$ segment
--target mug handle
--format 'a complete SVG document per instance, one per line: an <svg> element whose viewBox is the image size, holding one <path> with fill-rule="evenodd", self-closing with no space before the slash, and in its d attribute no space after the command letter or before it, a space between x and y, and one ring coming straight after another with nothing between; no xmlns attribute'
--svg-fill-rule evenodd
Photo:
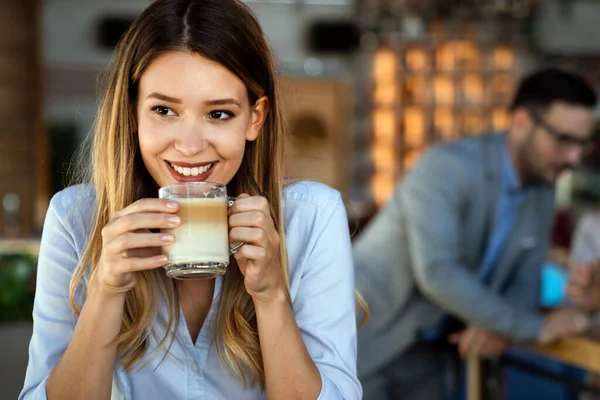
<svg viewBox="0 0 600 400"><path fill-rule="evenodd" d="M239 242L235 243L230 243L229 248L229 254L232 255L236 253L245 243L246 242ZM232 207L237 198L233 197L228 197L227 203L228 207L228 209Z"/></svg>

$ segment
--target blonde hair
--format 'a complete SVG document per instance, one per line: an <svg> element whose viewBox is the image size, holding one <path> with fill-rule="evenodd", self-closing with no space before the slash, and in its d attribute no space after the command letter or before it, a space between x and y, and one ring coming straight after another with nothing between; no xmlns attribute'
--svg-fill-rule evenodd
<svg viewBox="0 0 600 400"><path fill-rule="evenodd" d="M249 9L238 0L158 0L147 8L134 22L122 39L116 51L116 58L109 73L96 122L91 155L91 180L96 192L96 205L93 226L85 251L71 281L70 303L78 314L82 308L75 300L76 289L89 274L89 284L94 280L102 248L101 232L114 213L143 197L156 197L155 184L143 164L137 142L136 100L140 78L153 60L161 54L171 51L189 51L220 63L242 80L246 86L251 105L264 95L269 98L269 110L261 133L255 142L247 142L241 167L227 188L234 194L243 192L263 196L269 201L271 216L280 235L280 256L281 274L287 286L289 282L281 203L283 186L283 127L276 84L276 75L269 49L259 24ZM217 350L222 363L245 384L258 385L264 390L265 377L259 341L254 303L245 290L243 277L236 265L231 265L224 277L215 323ZM164 296L169 312L166 334L160 341L156 350L165 350L165 357L174 339L173 330L179 319L179 300L173 281L167 278L161 269L139 272L136 286L126 294L121 330L116 340L121 365L127 369L133 368L148 350L153 320L157 312L159 295Z"/></svg>

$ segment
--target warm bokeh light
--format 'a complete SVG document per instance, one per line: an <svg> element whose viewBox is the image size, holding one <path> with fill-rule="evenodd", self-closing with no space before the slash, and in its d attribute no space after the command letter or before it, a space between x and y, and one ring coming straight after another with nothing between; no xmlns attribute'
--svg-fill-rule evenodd
<svg viewBox="0 0 600 400"><path fill-rule="evenodd" d="M408 107L405 112L404 117L404 143L407 148L411 149L424 147L425 143L425 132L426 128L424 112L421 108L415 107Z"/></svg>
<svg viewBox="0 0 600 400"><path fill-rule="evenodd" d="M434 83L434 88L435 100L437 104L446 105L450 105L454 104L455 97L454 86L452 81L450 77L441 75L443 76L436 76Z"/></svg>
<svg viewBox="0 0 600 400"><path fill-rule="evenodd" d="M428 56L423 49L415 47L411 47L406 52L406 65L409 70L414 71L422 71L428 68Z"/></svg>
<svg viewBox="0 0 600 400"><path fill-rule="evenodd" d="M376 107L373 113L373 119L374 141L371 153L375 167L375 171L371 186L373 197L378 206L383 205L389 198L393 192L395 182L397 166L395 148L395 139L398 128L397 119L394 108L398 98L397 87L397 76L398 68L396 56L390 49L381 49L375 56L373 69L375 85L374 99L376 103Z"/></svg>
<svg viewBox="0 0 600 400"><path fill-rule="evenodd" d="M494 49L493 58L494 68L498 70L505 71L509 71L514 67L515 63L515 56L513 51L510 47L506 46L499 46Z"/></svg>
<svg viewBox="0 0 600 400"><path fill-rule="evenodd" d="M463 129L464 134L468 135L472 135L479 134L485 129L484 122L482 114L478 111L469 110L464 113L462 131Z"/></svg>
<svg viewBox="0 0 600 400"><path fill-rule="evenodd" d="M374 61L373 70L375 86L374 100L379 104L387 104L397 102L397 88L396 84L397 62L396 57L391 49L381 49L376 55Z"/></svg>
<svg viewBox="0 0 600 400"><path fill-rule="evenodd" d="M483 103L484 99L484 87L482 78L478 75L474 74L469 74L464 78L463 83L463 94L465 103L469 105L479 105Z"/></svg>
<svg viewBox="0 0 600 400"><path fill-rule="evenodd" d="M515 49L503 43L482 43L477 36L477 25L461 27L461 36L450 38L444 26L433 23L429 28L432 40L426 43L412 42L405 47L396 49L382 48L375 55L373 69L375 106L372 115L374 142L370 152L374 161L375 171L371 185L377 205L382 206L392 194L397 178L411 168L426 148L437 140L452 140L464 136L480 134L489 131L500 131L508 129L510 116L506 108L510 102L515 90L515 71L517 60Z"/></svg>
<svg viewBox="0 0 600 400"><path fill-rule="evenodd" d="M410 169L418 159L423 151L413 150L415 151L411 151L407 152L404 158L403 165L405 169Z"/></svg>
<svg viewBox="0 0 600 400"><path fill-rule="evenodd" d="M509 111L505 108L498 108L493 110L492 115L492 126L495 131L503 131L508 129L510 122L510 115Z"/></svg>
<svg viewBox="0 0 600 400"><path fill-rule="evenodd" d="M405 77L404 82L404 91L403 100L408 104L421 104L425 105L429 102L429 98L430 88L425 77L421 75L411 75Z"/></svg>
<svg viewBox="0 0 600 400"><path fill-rule="evenodd" d="M434 121L435 129L438 134L439 138L446 140L452 139L456 136L455 121L454 114L450 108L439 108L435 110Z"/></svg>

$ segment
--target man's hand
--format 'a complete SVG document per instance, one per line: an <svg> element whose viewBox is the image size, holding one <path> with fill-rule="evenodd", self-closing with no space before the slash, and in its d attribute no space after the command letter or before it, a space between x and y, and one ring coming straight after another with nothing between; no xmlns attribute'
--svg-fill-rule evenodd
<svg viewBox="0 0 600 400"><path fill-rule="evenodd" d="M564 307L551 312L546 315L543 328L538 341L542 344L551 343L565 336L581 334L588 329L591 323L590 319L585 313L578 309L573 307Z"/></svg>
<svg viewBox="0 0 600 400"><path fill-rule="evenodd" d="M570 269L569 281L567 291L570 298L575 304L590 314L600 310L600 267L598 263L590 263L581 265L573 265Z"/></svg>
<svg viewBox="0 0 600 400"><path fill-rule="evenodd" d="M495 358L500 356L504 351L508 344L507 340L493 333L470 325L466 330L450 335L449 339L450 343L456 344L458 347L459 353L463 358L467 358L473 356L481 358Z"/></svg>

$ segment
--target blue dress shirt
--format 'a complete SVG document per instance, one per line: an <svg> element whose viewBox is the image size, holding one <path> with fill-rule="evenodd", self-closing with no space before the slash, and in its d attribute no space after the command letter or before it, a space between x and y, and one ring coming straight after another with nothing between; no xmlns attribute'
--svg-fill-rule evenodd
<svg viewBox="0 0 600 400"><path fill-rule="evenodd" d="M353 269L349 231L345 208L338 192L324 185L313 182L298 182L284 191L283 211L289 266L289 281L294 314L306 348L321 374L322 386L318 399L361 399L362 391L356 373L356 326ZM39 257L36 294L33 314L34 328L29 351L29 364L20 400L46 400L46 383L49 375L64 353L78 320L69 303L69 281L85 247L95 199L90 185L70 187L54 196L46 216ZM182 314L180 325L174 328L175 340L167 357L162 361L162 353L152 358L152 351L157 345L156 339L150 334L149 352L131 372L117 367L113 376L112 399L162 400L167 399L221 399L230 400L265 399L267 394L254 387L244 388L240 381L227 374L218 358L213 339L215 335L214 323L223 279L217 277L212 305L195 343L191 339ZM165 304L161 300L154 326L159 338L165 333L167 316ZM85 301L82 291L79 300Z"/></svg>

